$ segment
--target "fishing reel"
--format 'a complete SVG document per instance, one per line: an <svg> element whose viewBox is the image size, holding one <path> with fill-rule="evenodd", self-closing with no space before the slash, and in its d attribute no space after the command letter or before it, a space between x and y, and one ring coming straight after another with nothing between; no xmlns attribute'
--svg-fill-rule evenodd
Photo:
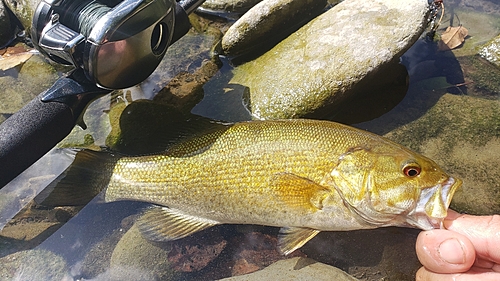
<svg viewBox="0 0 500 281"><path fill-rule="evenodd" d="M123 89L137 84L145 80L156 68L164 56L167 49L173 40L176 4L175 0L125 0L121 1L111 0L42 0L36 10L33 21L32 30L32 39L35 46L39 51L56 62L81 68L89 81L101 88L108 89Z"/></svg>

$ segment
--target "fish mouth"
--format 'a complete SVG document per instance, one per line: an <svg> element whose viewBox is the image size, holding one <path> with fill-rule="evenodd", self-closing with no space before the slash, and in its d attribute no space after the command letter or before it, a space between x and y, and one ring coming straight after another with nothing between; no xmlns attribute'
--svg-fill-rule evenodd
<svg viewBox="0 0 500 281"><path fill-rule="evenodd" d="M423 189L417 202L417 206L413 212L409 214L409 224L414 227L420 228L424 230L428 230L440 228L444 228L443 223L444 219L447 215L447 211L453 196L457 188L461 186L462 182L460 179L456 179L450 176L448 179L430 188Z"/></svg>

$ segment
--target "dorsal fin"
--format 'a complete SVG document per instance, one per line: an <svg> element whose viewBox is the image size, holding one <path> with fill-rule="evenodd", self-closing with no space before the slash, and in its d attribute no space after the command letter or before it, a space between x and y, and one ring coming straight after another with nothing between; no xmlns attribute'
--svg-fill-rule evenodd
<svg viewBox="0 0 500 281"><path fill-rule="evenodd" d="M184 135L182 135L177 143L172 145L167 149L165 153L169 156L176 157L187 157L201 153L209 149L214 142L228 129L233 125L231 124L226 124L206 119L204 120L191 121L196 123L196 127L187 126L192 130L195 128L199 128L201 132L194 133L194 132L188 135L184 131Z"/></svg>
<svg viewBox="0 0 500 281"><path fill-rule="evenodd" d="M159 206L154 206L154 207L147 209L137 222L137 225L141 233L146 239L154 241L170 241L182 238L215 225L219 224L219 222L203 218L185 214L177 210Z"/></svg>
<svg viewBox="0 0 500 281"><path fill-rule="evenodd" d="M117 143L112 148L128 155L145 155L161 153L185 141L188 141L207 132L209 133L220 128L226 127L222 123L205 117L189 113L183 113L169 105L147 100L138 100L129 104L120 115L119 120L119 128L114 128L116 132L109 135L118 137L118 141L112 140Z"/></svg>

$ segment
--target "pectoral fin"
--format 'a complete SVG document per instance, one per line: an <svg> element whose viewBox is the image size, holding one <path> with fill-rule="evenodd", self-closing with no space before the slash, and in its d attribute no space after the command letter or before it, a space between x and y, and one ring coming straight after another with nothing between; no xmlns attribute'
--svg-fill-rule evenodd
<svg viewBox="0 0 500 281"><path fill-rule="evenodd" d="M278 195L280 195L280 199L285 202L287 206L294 208L306 208L312 211L322 210L323 206L323 201L331 191L326 187L306 178L290 173L277 173L272 177L271 186L276 189Z"/></svg>
<svg viewBox="0 0 500 281"><path fill-rule="evenodd" d="M219 224L219 222L185 214L177 210L164 207L155 206L144 212L137 222L137 225L142 235L147 239L154 241L170 241L182 238L215 225Z"/></svg>
<svg viewBox="0 0 500 281"><path fill-rule="evenodd" d="M309 228L291 227L285 227L280 229L280 233L278 237L278 249L282 254L287 255L291 253L302 246L314 237L321 231Z"/></svg>

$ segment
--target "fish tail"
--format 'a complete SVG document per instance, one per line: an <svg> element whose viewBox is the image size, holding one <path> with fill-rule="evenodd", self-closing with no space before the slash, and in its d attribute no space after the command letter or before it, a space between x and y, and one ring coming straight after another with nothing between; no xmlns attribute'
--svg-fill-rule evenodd
<svg viewBox="0 0 500 281"><path fill-rule="evenodd" d="M44 190L35 198L35 202L40 205L47 206L76 206L85 205L107 187L113 171L114 166L120 157L110 153L85 150L75 151L76 155L72 164Z"/></svg>

